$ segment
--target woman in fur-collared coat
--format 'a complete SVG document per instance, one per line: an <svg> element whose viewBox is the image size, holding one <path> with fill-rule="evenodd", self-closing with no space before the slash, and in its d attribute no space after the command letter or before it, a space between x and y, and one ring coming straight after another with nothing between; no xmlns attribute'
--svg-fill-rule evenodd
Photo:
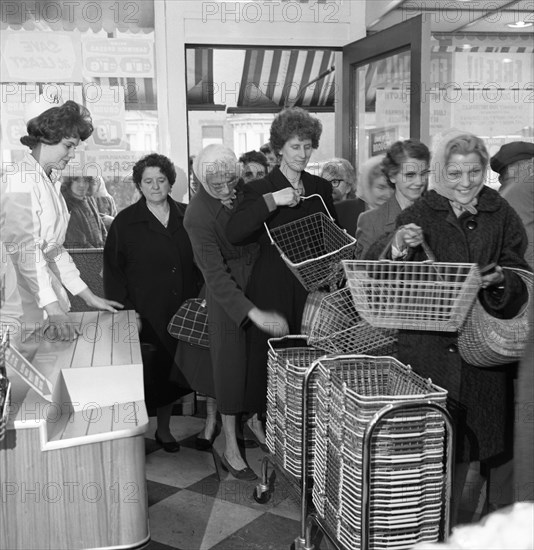
<svg viewBox="0 0 534 550"><path fill-rule="evenodd" d="M392 257L420 261L427 258L420 246L423 237L440 262L475 262L482 268L492 263L497 264L494 272L483 276L478 297L485 308L495 317L510 318L515 316L527 300L527 289L519 276L502 267L511 267L530 270L524 259L527 238L521 220L508 203L484 183L489 156L483 141L472 134L451 129L438 144L432 159L429 192L399 215L391 249ZM457 471L466 473L469 462L494 459L508 450L514 402L510 399L510 367L479 368L469 364L460 357L457 333L404 330L399 333L399 358L403 363L411 365L417 373L448 390L448 406L455 420L457 450L456 455ZM385 243L376 242L369 251L367 258L377 257ZM464 484L459 473L457 483Z"/></svg>

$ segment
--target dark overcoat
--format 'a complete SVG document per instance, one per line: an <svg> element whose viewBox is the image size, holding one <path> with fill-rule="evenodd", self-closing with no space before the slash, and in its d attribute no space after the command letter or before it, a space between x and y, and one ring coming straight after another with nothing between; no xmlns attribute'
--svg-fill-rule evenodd
<svg viewBox="0 0 534 550"><path fill-rule="evenodd" d="M259 309L276 311L284 316L288 322L290 334L300 334L303 311L308 293L282 260L276 248L272 245L264 228L264 222L272 229L317 212L324 212L324 207L319 197L301 201L297 207L282 206L270 211L264 196L292 185L276 166L265 178L248 183L244 187L244 197L233 213L227 227L228 240L236 245L251 241L259 242L260 248L259 257L255 264L247 291L250 299ZM258 394L263 396L265 407L266 399L266 366L269 335L253 326L249 333L249 345L248 361L250 366L262 365L261 377L256 380ZM331 182L303 171L301 177L304 188L305 196L319 194L323 199L331 216L337 219L332 197Z"/></svg>
<svg viewBox="0 0 534 550"><path fill-rule="evenodd" d="M201 186L188 205L184 223L192 243L196 262L203 274L206 286L206 296L208 311L211 356L216 399L219 411L224 414L235 414L245 411L253 413L257 412L258 400L254 391L249 385L250 379L254 377L254 373L247 371L246 350L246 332L249 328L248 313L255 305L245 296L245 290L259 248L255 244L241 247L232 245L226 237L226 226L230 217L231 210L222 205L220 201L207 193Z"/></svg>
<svg viewBox="0 0 534 550"><path fill-rule="evenodd" d="M177 342L167 331L167 325L180 306L186 299L197 296L202 283L202 276L194 264L192 246L184 226L185 205L174 201L169 196L170 212L168 226L164 227L148 209L145 198L141 197L138 202L121 211L113 221L104 247L104 287L106 297L120 302L128 309L133 309L141 316L142 328L140 336L141 342L152 344L157 349L149 372L145 371L145 396L148 407L158 407L173 402L180 393L169 383Z"/></svg>
<svg viewBox="0 0 534 550"><path fill-rule="evenodd" d="M457 461L483 460L495 457L506 451L509 444L505 432L511 433L513 403L510 399L510 367L480 368L466 363L459 354L457 333L447 332L399 331L399 359L424 377L430 377L434 383L446 389L449 396L448 405L455 419L457 431ZM477 214L473 215L465 212L457 218L446 198L431 190L398 216L397 227L413 222L422 228L425 239L439 262L473 262L482 267L494 262L503 267L515 267L530 270L524 259L527 238L521 220L508 203L489 187L484 187L478 196ZM492 289L480 290L479 297L485 308L497 317L509 318L514 316L527 299L526 288L519 277L506 270L504 290ZM367 257L377 257L384 245L378 241L371 248ZM410 259L417 261L427 259L422 250L417 248Z"/></svg>

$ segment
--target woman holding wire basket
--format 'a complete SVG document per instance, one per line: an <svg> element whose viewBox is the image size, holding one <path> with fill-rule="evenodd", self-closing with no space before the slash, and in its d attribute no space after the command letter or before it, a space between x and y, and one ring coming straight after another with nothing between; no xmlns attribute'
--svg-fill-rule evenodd
<svg viewBox="0 0 534 550"><path fill-rule="evenodd" d="M265 178L249 183L244 189L244 198L232 215L227 226L227 235L231 243L238 244L254 241L260 244L260 253L251 276L247 294L258 307L277 311L288 320L290 334L299 334L303 312L308 292L291 272L269 240L264 224L272 229L305 217L317 212L325 212L324 202L330 216L336 219L332 196L332 186L328 181L304 171L313 152L318 146L322 128L321 122L301 108L289 108L279 113L272 123L270 134L270 142L281 161ZM268 336L253 327L249 335L248 363L267 365ZM264 408L266 397L266 366L262 378L257 380L257 395L262 396ZM265 443L262 426L256 426L253 430L260 443ZM310 195L321 195L306 200Z"/></svg>
<svg viewBox="0 0 534 550"><path fill-rule="evenodd" d="M503 267L530 270L524 259L527 237L519 217L507 202L494 190L484 185L489 156L483 140L472 134L453 129L443 135L436 145L432 158L429 191L398 216L388 256L394 260L427 261L427 251L431 251L438 262L477 263L481 272L481 287L478 298L483 308L495 318L511 319L522 309L528 298L527 287L517 273ZM430 330L400 330L398 359L411 365L417 373L448 390L449 407L455 421L456 435L456 466L453 509L458 509L460 495L471 463L482 462L489 468L511 448L509 439L513 417L513 401L510 396L511 380L509 366L485 368L471 364L460 355L458 332L434 332ZM385 238L376 242L369 250L366 259L376 259L384 249Z"/></svg>

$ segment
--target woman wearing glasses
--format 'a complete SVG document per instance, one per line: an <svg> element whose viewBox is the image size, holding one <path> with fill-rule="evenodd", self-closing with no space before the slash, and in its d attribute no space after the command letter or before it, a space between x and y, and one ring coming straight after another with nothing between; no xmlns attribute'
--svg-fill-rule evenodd
<svg viewBox="0 0 534 550"><path fill-rule="evenodd" d="M366 205L362 199L356 198L357 184L356 173L350 162L342 158L333 158L324 164L321 172L321 176L331 183L333 199L340 226L346 230L350 235L354 236L356 231L357 221L361 213L365 211Z"/></svg>
<svg viewBox="0 0 534 550"><path fill-rule="evenodd" d="M410 139L403 141L397 141L389 148L382 162L382 170L390 187L394 189L394 193L389 200L377 208L363 213L359 217L356 231L357 247L356 257L364 258L370 246L382 236L394 231L396 218L401 212L419 198L427 186L430 160L430 152L427 146L419 141Z"/></svg>
<svg viewBox="0 0 534 550"><path fill-rule="evenodd" d="M299 108L289 108L278 114L271 125L270 142L280 159L280 165L274 168L265 178L248 183L244 188L244 198L235 209L227 226L227 234L230 241L235 244L256 241L260 246L259 256L251 276L247 294L258 307L265 309L273 309L288 320L290 334L300 334L303 311L308 293L290 271L269 239L264 227L264 222L271 228L286 224L317 212L324 212L323 202L317 197L302 200L311 195L320 194L331 216L336 218L332 197L332 187L330 183L305 171L312 152L318 147L322 128L320 121ZM266 406L267 335L252 327L249 336L249 368L261 366L256 382L264 411ZM265 442L262 425L251 427L261 444Z"/></svg>
<svg viewBox="0 0 534 550"><path fill-rule="evenodd" d="M250 298L244 294L258 251L257 245L233 246L226 237L227 224L241 197L237 158L231 150L220 145L209 145L195 158L194 171L201 185L187 208L184 224L192 243L195 259L204 276L209 322L210 349L217 406L221 414L226 443L222 459L223 466L239 479L254 480L257 476L243 459L238 446L236 432L236 417L244 411L250 415L249 427L260 423L257 416L264 396L258 394L255 383L260 365L247 362L247 333L254 328L261 334L279 336L287 333L287 323L280 314L273 312L268 304L262 309ZM216 428L214 417L211 424L206 426L204 438L212 442Z"/></svg>
<svg viewBox="0 0 534 550"><path fill-rule="evenodd" d="M2 238L7 251L6 300L1 312L2 323L10 325L11 342L31 362L45 331L48 339L71 341L80 333L67 314L71 307L64 286L74 295L80 296L90 308L114 312L123 305L96 296L81 279L79 271L63 246L69 219L67 207L55 171L64 169L75 154L76 147L93 133L89 110L71 100L62 105L50 108L27 123L27 133L20 141L31 150L16 166L16 170L2 179Z"/></svg>

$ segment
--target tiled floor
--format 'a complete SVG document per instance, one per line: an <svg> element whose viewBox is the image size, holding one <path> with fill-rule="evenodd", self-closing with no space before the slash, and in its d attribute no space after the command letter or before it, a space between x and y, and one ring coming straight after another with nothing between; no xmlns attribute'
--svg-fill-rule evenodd
<svg viewBox="0 0 534 550"><path fill-rule="evenodd" d="M289 549L300 530L298 501L290 494L291 490L281 475L277 476L274 492L270 501L262 506L251 497L257 482L238 481L222 470L219 482L212 452L195 450L195 437L203 425L203 418L187 416L173 416L171 420L171 430L183 448L177 453L165 453L154 440L155 418L151 419L150 429L146 435L146 463L150 528L152 540L146 550L276 550ZM246 460L259 476L264 455L260 449L246 449ZM317 550L332 547L318 534L315 541ZM220 455L224 448L223 434L215 440L214 446Z"/></svg>

